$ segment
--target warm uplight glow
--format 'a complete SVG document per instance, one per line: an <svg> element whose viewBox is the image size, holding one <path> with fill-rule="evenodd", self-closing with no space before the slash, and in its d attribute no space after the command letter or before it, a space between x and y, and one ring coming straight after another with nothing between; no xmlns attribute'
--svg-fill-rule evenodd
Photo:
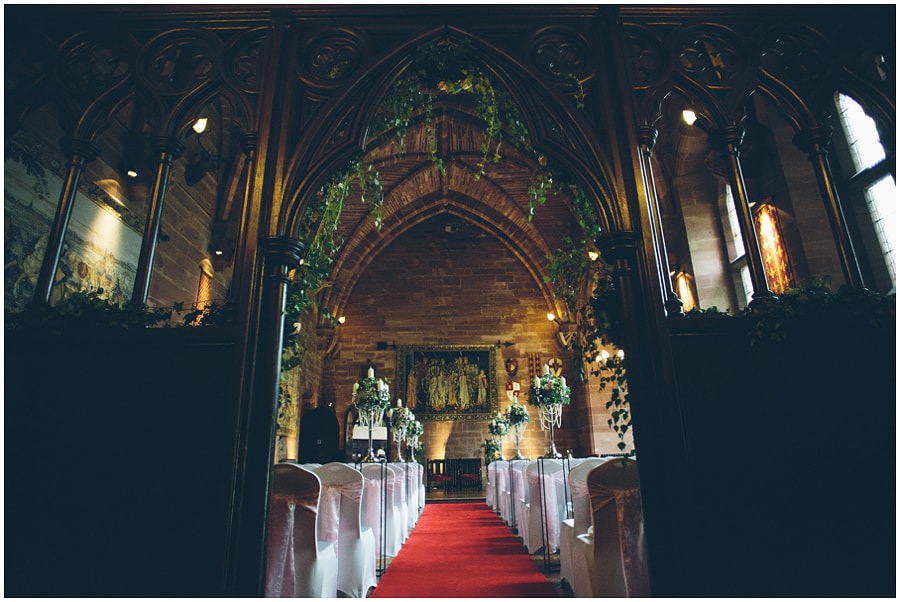
<svg viewBox="0 0 900 602"><path fill-rule="evenodd" d="M689 276L683 272L679 272L674 275L675 291L678 297L682 302L682 308L684 312L688 312L696 307L696 302L693 295Z"/></svg>
<svg viewBox="0 0 900 602"><path fill-rule="evenodd" d="M766 202L760 206L756 214L755 218L766 274L770 289L778 295L791 286L792 272L789 260L784 247L778 222L777 209Z"/></svg>
<svg viewBox="0 0 900 602"><path fill-rule="evenodd" d="M200 118L195 121L192 128L198 135L204 132L208 122L208 118Z"/></svg>
<svg viewBox="0 0 900 602"><path fill-rule="evenodd" d="M687 125L692 126L697 120L697 115L693 110L687 109L682 112L682 116L684 121Z"/></svg>

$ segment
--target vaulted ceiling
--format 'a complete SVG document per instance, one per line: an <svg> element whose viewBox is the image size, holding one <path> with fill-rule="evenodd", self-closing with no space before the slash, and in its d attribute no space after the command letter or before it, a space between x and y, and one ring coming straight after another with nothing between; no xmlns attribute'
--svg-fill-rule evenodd
<svg viewBox="0 0 900 602"><path fill-rule="evenodd" d="M383 224L379 231L371 215L371 204L362 201L357 190L345 202L337 236L344 244L334 264L332 285L325 293L321 304L339 313L344 308L358 278L388 245L413 227L436 217L449 218L444 228L447 236L458 236L460 230L476 228L501 241L526 267L552 307L552 295L544 277L548 274L548 256L560 247L575 225L569 193L553 195L529 217L529 192L537 167L534 158L507 143L500 148L500 161L488 161L482 174L478 166L482 159L483 125L465 104L447 98L436 103L432 124L437 142L436 156L444 161L445 174L436 167L429 149L426 123L421 119L409 129L403 149L393 136L375 140L363 159L377 168L384 191Z"/></svg>

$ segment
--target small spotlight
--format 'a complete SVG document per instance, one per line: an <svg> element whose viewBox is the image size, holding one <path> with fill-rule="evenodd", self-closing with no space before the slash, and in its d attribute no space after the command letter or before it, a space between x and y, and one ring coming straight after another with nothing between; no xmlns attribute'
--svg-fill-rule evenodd
<svg viewBox="0 0 900 602"><path fill-rule="evenodd" d="M599 254L595 251L588 251L588 256L591 261L595 261L599 258Z"/></svg>
<svg viewBox="0 0 900 602"><path fill-rule="evenodd" d="M337 319L338 323L343 324L344 324L346 320L345 316L342 316Z"/></svg>
<svg viewBox="0 0 900 602"><path fill-rule="evenodd" d="M220 249L216 249L214 252L215 255L220 256L224 254L224 251Z"/></svg>
<svg viewBox="0 0 900 602"><path fill-rule="evenodd" d="M687 109L682 112L682 116L684 121L687 125L692 126L697 120L697 115L693 110Z"/></svg>
<svg viewBox="0 0 900 602"><path fill-rule="evenodd" d="M556 319L556 318L555 314L551 313L548 313L547 315L547 319L550 321L555 321Z"/></svg>
<svg viewBox="0 0 900 602"><path fill-rule="evenodd" d="M195 121L192 128L198 135L204 132L208 122L208 118L200 118Z"/></svg>
<svg viewBox="0 0 900 602"><path fill-rule="evenodd" d="M138 177L138 172L132 169L128 169L130 170L127 170L126 175L130 178L134 179Z"/></svg>

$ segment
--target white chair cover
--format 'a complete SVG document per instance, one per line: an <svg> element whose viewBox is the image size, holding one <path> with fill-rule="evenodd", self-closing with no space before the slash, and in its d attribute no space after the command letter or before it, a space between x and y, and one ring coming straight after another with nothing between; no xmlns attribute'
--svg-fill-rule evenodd
<svg viewBox="0 0 900 602"><path fill-rule="evenodd" d="M364 479L362 473L351 466L341 463L329 463L315 470L323 486L323 493L320 505L322 517L327 519L322 521L324 538L335 543L338 557L338 576L337 589L348 597L365 597L371 587L376 586L376 554L374 533L371 527L363 527L361 521L361 507Z"/></svg>
<svg viewBox="0 0 900 602"><path fill-rule="evenodd" d="M376 547L376 558L395 555L396 551L389 555L387 550L394 549L388 546L389 535L386 526L390 506L384 503L387 491L387 483L392 475L387 474L387 469L384 463L365 463L361 465L361 470L365 480L364 482L361 509L361 524L372 529ZM391 542L391 546L399 548L399 544Z"/></svg>
<svg viewBox="0 0 900 602"><path fill-rule="evenodd" d="M418 464L410 463L403 463L402 466L406 480L406 495L408 515L407 529L410 533L413 529L419 517L419 497Z"/></svg>
<svg viewBox="0 0 900 602"><path fill-rule="evenodd" d="M425 497L424 465L420 464L416 464L418 471L418 475L417 479L418 485L418 512L420 516L424 510L426 495Z"/></svg>
<svg viewBox="0 0 900 602"><path fill-rule="evenodd" d="M513 477L516 526L518 533L529 553L535 553L532 549L533 540L536 536L538 549L540 545L541 530L540 525L540 512L533 516L529 515L529 506L532 501L538 502L539 488L537 473L537 460L525 462L521 471L516 467ZM533 478L529 478L530 471Z"/></svg>
<svg viewBox="0 0 900 602"><path fill-rule="evenodd" d="M495 511L498 510L495 493L496 477L497 462L495 461L489 464L487 468L488 481L488 485L486 489L486 504Z"/></svg>
<svg viewBox="0 0 900 602"><path fill-rule="evenodd" d="M562 461L554 459L542 459L528 463L524 472L525 494L519 531L523 538L523 542L531 555L546 546L548 553L553 553L559 548L560 524L566 512Z"/></svg>
<svg viewBox="0 0 900 602"><path fill-rule="evenodd" d="M390 463L386 466L393 475L393 489L389 484L388 493L395 508L395 527L399 535L399 544L397 550L406 540L409 534L408 523L408 509L406 493L406 480L405 473L401 465L394 463Z"/></svg>
<svg viewBox="0 0 900 602"><path fill-rule="evenodd" d="M528 465L529 460L514 460L509 463L512 469L510 476L510 513L513 520L513 525L517 530L521 530L522 521L525 519L524 508L521 501L525 499L525 469Z"/></svg>
<svg viewBox="0 0 900 602"><path fill-rule="evenodd" d="M265 597L337 597L337 557L332 543L319 541L317 523L321 489L320 479L312 472L293 464L282 463L275 465L269 515Z"/></svg>
<svg viewBox="0 0 900 602"><path fill-rule="evenodd" d="M646 559L646 552L637 463L633 460L614 458L594 468L588 477L592 516L592 525L587 534L577 536L572 550L573 588L576 597L650 597L650 590Z"/></svg>
<svg viewBox="0 0 900 602"><path fill-rule="evenodd" d="M497 461L497 485L496 490L498 510L502 519L508 525L511 521L510 517L509 498L509 461Z"/></svg>
<svg viewBox="0 0 900 602"><path fill-rule="evenodd" d="M591 470L606 461L606 458L584 458L582 459L570 459L571 469L568 476L573 517L562 521L560 525L560 577L572 587L573 580L572 559L572 549L574 545L574 539L579 535L586 533L591 525L590 499L587 484L587 477Z"/></svg>

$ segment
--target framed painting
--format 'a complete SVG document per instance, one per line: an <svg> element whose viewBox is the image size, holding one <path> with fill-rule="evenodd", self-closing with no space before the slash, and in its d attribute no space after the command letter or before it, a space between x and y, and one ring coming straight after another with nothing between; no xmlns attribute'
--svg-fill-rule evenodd
<svg viewBox="0 0 900 602"><path fill-rule="evenodd" d="M397 394L420 420L488 420L497 413L499 404L497 393L496 360L496 348L492 346L449 345L445 346L398 346L398 373Z"/></svg>

